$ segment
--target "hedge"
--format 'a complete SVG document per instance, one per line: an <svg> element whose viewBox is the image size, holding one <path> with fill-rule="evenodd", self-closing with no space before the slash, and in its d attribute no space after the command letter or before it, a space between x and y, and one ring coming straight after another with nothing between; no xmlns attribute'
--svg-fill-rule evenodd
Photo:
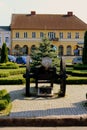
<svg viewBox="0 0 87 130"><path fill-rule="evenodd" d="M74 66L73 64L73 69L76 70L87 70L87 65L81 64L75 64Z"/></svg>
<svg viewBox="0 0 87 130"><path fill-rule="evenodd" d="M16 63L10 62L6 62L8 63L1 63L0 65L0 69L15 69L19 68L18 64Z"/></svg>
<svg viewBox="0 0 87 130"><path fill-rule="evenodd" d="M0 90L0 110L5 110L3 109L7 108L8 104L9 106L10 100L10 96L8 92L6 91L8 90L2 89L4 90Z"/></svg>

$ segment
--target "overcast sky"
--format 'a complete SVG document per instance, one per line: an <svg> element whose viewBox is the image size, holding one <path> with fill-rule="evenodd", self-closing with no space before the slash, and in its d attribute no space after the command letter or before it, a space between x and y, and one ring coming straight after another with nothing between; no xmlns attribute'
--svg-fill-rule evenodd
<svg viewBox="0 0 87 130"><path fill-rule="evenodd" d="M11 17L13 13L18 13L16 14L20 13L25 14L25 13L27 14L31 12L32 11L36 11L37 14L65 14L69 11L72 11L74 15L75 15L85 22L86 24L87 22L87 0L0 0L0 26L6 26L10 25L11 21Z"/></svg>

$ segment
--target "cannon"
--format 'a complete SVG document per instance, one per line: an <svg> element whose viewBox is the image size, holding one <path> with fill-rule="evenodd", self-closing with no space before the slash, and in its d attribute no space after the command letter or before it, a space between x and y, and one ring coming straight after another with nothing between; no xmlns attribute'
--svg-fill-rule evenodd
<svg viewBox="0 0 87 130"><path fill-rule="evenodd" d="M64 97L66 92L66 77L67 79L66 71L66 67L64 59L61 57L60 64L60 70L59 75L57 72L55 67L50 67L52 66L45 68L47 67L42 66L44 65L38 67L30 68L29 65L30 67L29 62L29 57L27 60L26 68L26 72L23 76L26 80L26 96L29 96L27 97L31 96L30 89L30 78L34 78L35 80L35 88L38 89L38 84L41 83L50 83L50 88L53 88L53 85L56 79L57 81L59 78L60 84L60 90L58 94L59 97Z"/></svg>

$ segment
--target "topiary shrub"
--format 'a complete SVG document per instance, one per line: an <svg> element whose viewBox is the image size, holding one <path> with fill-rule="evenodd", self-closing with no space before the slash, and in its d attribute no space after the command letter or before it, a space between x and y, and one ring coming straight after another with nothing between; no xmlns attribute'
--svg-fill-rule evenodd
<svg viewBox="0 0 87 130"><path fill-rule="evenodd" d="M1 63L5 63L8 62L8 50L6 44L7 43L3 43L1 51Z"/></svg>

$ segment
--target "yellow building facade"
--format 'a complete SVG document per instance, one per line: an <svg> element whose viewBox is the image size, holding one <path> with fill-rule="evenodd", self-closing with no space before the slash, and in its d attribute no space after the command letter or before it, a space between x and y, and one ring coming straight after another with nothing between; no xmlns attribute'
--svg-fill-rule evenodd
<svg viewBox="0 0 87 130"><path fill-rule="evenodd" d="M84 42L84 34L87 29L87 25L83 22L79 20L77 25L76 21L77 23L76 18L78 17L73 16L72 12L70 13L69 11L68 14L65 16L69 18L67 20L63 18L63 22L61 26L59 22L59 24L54 22L51 24L50 21L48 21L48 17L51 18L48 16L49 17L46 16L44 15L46 21L45 22L43 25L42 24L44 20L43 17L43 15L38 16L37 16L35 12L32 12L27 23L25 21L25 25L24 23L20 23L18 18L16 21L14 16L11 23L11 37L12 43L11 41L12 54L17 55L29 55L31 51L34 47L39 45L39 44L42 40L43 37L46 36L54 46L58 53L58 55L77 55L76 53L80 52L79 53L78 55L82 55L82 49ZM59 18L57 18L56 19L52 14L51 22L53 18L56 21L62 17L64 16L55 15ZM23 21L28 20L22 16L24 15L18 15L21 19L23 17L22 21L25 20ZM73 22L71 23L70 24L70 20L72 17ZM67 24L64 25L64 22L67 22ZM31 24L31 21L30 20L33 19ZM77 50L78 50L78 52L74 51ZM42 17L42 20L40 19ZM29 25L29 26L27 25L28 23ZM38 17L37 19L35 18ZM40 22L39 19L41 20ZM35 21L33 20L36 20L36 22ZM69 28L68 26L69 23ZM38 23L36 23L37 21ZM18 24L19 22L19 26ZM39 25L40 23L41 25ZM78 24L78 28L77 26ZM38 18L38 21L37 20ZM34 24L33 22L34 21ZM53 24L53 27L52 25Z"/></svg>

